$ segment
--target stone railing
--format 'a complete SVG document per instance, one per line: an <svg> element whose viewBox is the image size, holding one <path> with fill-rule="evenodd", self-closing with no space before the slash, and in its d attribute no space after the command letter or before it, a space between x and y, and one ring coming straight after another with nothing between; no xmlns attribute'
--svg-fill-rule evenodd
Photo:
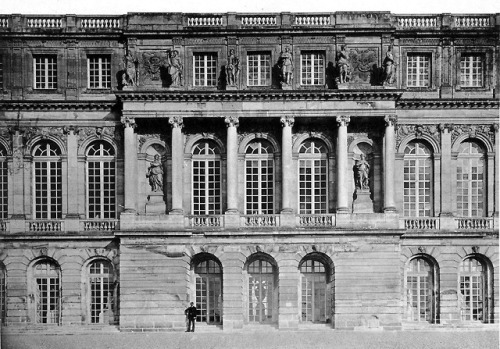
<svg viewBox="0 0 500 349"><path fill-rule="evenodd" d="M56 29L61 28L63 28L63 19L59 17L28 17L26 21L28 28Z"/></svg>
<svg viewBox="0 0 500 349"><path fill-rule="evenodd" d="M455 27L462 28L470 28L485 27L489 27L491 26L490 21L490 17L488 16L472 16L468 15L464 16L456 16L458 15L454 16L454 21L453 23Z"/></svg>
<svg viewBox="0 0 500 349"><path fill-rule="evenodd" d="M494 222L493 218L485 217L460 217L455 219L457 225L457 229L462 230L489 230L494 228Z"/></svg>
<svg viewBox="0 0 500 349"><path fill-rule="evenodd" d="M9 26L9 18L7 17L0 17L0 28L8 28Z"/></svg>
<svg viewBox="0 0 500 349"><path fill-rule="evenodd" d="M293 25L298 26L330 26L331 24L331 20L330 15L295 15L293 23Z"/></svg>
<svg viewBox="0 0 500 349"><path fill-rule="evenodd" d="M187 216L188 223L188 227L193 228L220 228L224 227L223 216L211 215L209 216Z"/></svg>
<svg viewBox="0 0 500 349"><path fill-rule="evenodd" d="M119 220L111 219L104 219L106 220L100 219L96 220L92 219L87 219L89 220L81 220L80 223L80 229L83 231L108 231L110 232L115 230L118 229L119 224Z"/></svg>
<svg viewBox="0 0 500 349"><path fill-rule="evenodd" d="M79 17L77 23L77 27L84 29L107 29L105 30L114 29L121 29L123 25L123 21L121 17Z"/></svg>
<svg viewBox="0 0 500 349"><path fill-rule="evenodd" d="M404 229L411 230L436 230L440 229L439 218L429 217L416 217L412 218L404 218Z"/></svg>
<svg viewBox="0 0 500 349"><path fill-rule="evenodd" d="M4 220L0 220L0 231L4 232L7 231L8 231L8 221Z"/></svg>
<svg viewBox="0 0 500 349"><path fill-rule="evenodd" d="M64 231L64 221L62 220L29 220L31 221L26 221L26 231L35 232L59 232Z"/></svg>
<svg viewBox="0 0 500 349"><path fill-rule="evenodd" d="M279 215L241 215L241 223L242 227L279 227L280 223Z"/></svg>
<svg viewBox="0 0 500 349"><path fill-rule="evenodd" d="M396 16L397 20L398 27L405 29L416 29L437 28L440 24L437 16L430 16L422 15L420 16Z"/></svg>
<svg viewBox="0 0 500 349"><path fill-rule="evenodd" d="M214 15L212 16L188 16L187 21L187 26L192 27L200 27L204 26L219 27L223 26L223 17L221 16Z"/></svg>
<svg viewBox="0 0 500 349"><path fill-rule="evenodd" d="M277 25L277 18L276 16L258 15L250 15L246 16L241 16L241 25L245 27L246 26L273 26Z"/></svg>
<svg viewBox="0 0 500 349"><path fill-rule="evenodd" d="M307 215L297 215L298 221L298 227L331 227L335 226L335 215L329 214Z"/></svg>

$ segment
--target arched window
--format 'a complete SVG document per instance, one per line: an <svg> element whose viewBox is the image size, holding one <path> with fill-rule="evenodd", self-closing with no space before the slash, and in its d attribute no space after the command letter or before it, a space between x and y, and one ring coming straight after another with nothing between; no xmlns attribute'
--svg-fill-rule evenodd
<svg viewBox="0 0 500 349"><path fill-rule="evenodd" d="M42 260L34 265L35 294L36 323L42 323L59 324L61 311L60 304L61 295L60 288L60 269L58 265L53 262L46 260Z"/></svg>
<svg viewBox="0 0 500 349"><path fill-rule="evenodd" d="M194 268L196 280L196 292L197 322L216 323L220 323L222 316L222 276L220 267L218 263L211 259L200 261Z"/></svg>
<svg viewBox="0 0 500 349"><path fill-rule="evenodd" d="M299 208L300 214L320 214L327 213L328 201L327 154L327 149L325 144L321 141L317 139L310 139L305 141L300 145L299 152Z"/></svg>
<svg viewBox="0 0 500 349"><path fill-rule="evenodd" d="M108 142L102 141L95 141L89 145L86 152L87 158L87 214L89 219L113 219L116 215L116 177L115 154L113 147Z"/></svg>
<svg viewBox="0 0 500 349"><path fill-rule="evenodd" d="M0 219L7 219L8 217L8 170L7 153L5 149L0 142Z"/></svg>
<svg viewBox="0 0 500 349"><path fill-rule="evenodd" d="M460 281L459 279L460 295L459 300L461 312L461 319L464 321L472 321L489 322L490 314L490 307L492 303L490 287L491 282L487 264L475 257L468 257L461 262L460 269Z"/></svg>
<svg viewBox="0 0 500 349"><path fill-rule="evenodd" d="M457 166L457 207L458 215L464 217L477 217L484 216L486 212L484 200L485 196L485 185L484 181L485 177L485 152L481 146L475 142L471 141L467 141L460 144Z"/></svg>
<svg viewBox="0 0 500 349"><path fill-rule="evenodd" d="M435 288L438 284L435 279L437 278L436 272L434 266L427 259L420 257L416 257L409 262L406 269L406 297L407 305L405 310L407 320L411 321L426 322L432 323L437 322L436 299L436 292Z"/></svg>
<svg viewBox="0 0 500 349"><path fill-rule="evenodd" d="M3 324L5 322L6 310L6 275L4 266L1 262L0 265L0 320Z"/></svg>
<svg viewBox="0 0 500 349"><path fill-rule="evenodd" d="M113 302L114 284L114 279L113 268L110 262L105 260L96 260L89 264L88 268L89 286L89 303L90 323L95 324L108 324L114 322Z"/></svg>
<svg viewBox="0 0 500 349"><path fill-rule="evenodd" d="M310 259L307 259L300 264L301 282L301 322L309 322L324 323L330 321L331 296L332 294L329 289L329 270L322 262Z"/></svg>
<svg viewBox="0 0 500 349"><path fill-rule="evenodd" d="M264 140L259 140L251 143L247 146L245 160L246 173L245 182L246 214L274 214L274 171L273 148L269 142Z"/></svg>
<svg viewBox="0 0 500 349"><path fill-rule="evenodd" d="M432 215L432 162L431 151L424 143L413 141L406 146L404 154L404 216L409 217L427 217Z"/></svg>
<svg viewBox="0 0 500 349"><path fill-rule="evenodd" d="M248 318L249 322L264 323L273 322L273 315L275 304L275 282L275 274L273 265L269 261L258 259L248 265L248 292L249 309Z"/></svg>
<svg viewBox="0 0 500 349"><path fill-rule="evenodd" d="M204 140L199 142L193 147L192 168L192 211L193 215L206 215L221 214L221 171L220 148L212 141Z"/></svg>
<svg viewBox="0 0 500 349"><path fill-rule="evenodd" d="M34 191L33 199L34 201L34 217L37 219L60 219L62 216L62 164L60 159L61 153L61 149L52 141L46 140L40 142L35 145L32 152L34 163L33 169Z"/></svg>

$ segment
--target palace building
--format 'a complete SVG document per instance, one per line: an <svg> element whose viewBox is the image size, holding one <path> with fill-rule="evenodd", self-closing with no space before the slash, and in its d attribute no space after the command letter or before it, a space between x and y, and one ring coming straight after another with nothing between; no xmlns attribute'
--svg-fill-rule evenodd
<svg viewBox="0 0 500 349"><path fill-rule="evenodd" d="M80 331L98 328L126 331L185 330L184 310L192 300L197 306L197 328L230 330L253 329L405 329L497 326L499 319L499 157L498 153L500 14L452 14L404 15L381 12L284 13L130 13L121 16L39 15L0 15L0 317L5 330L38 331L63 327Z"/></svg>

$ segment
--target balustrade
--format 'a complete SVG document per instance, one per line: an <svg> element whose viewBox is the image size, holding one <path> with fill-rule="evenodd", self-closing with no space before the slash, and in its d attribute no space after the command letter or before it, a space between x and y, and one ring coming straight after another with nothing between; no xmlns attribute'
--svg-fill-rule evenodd
<svg viewBox="0 0 500 349"><path fill-rule="evenodd" d="M331 227L335 226L335 216L333 215L298 215L299 227Z"/></svg>
<svg viewBox="0 0 500 349"><path fill-rule="evenodd" d="M27 20L27 24L29 28L62 28L63 26L63 22L62 18L59 18L50 17L46 18L28 18Z"/></svg>
<svg viewBox="0 0 500 349"><path fill-rule="evenodd" d="M0 28L5 28L9 27L9 18L7 17L0 17Z"/></svg>
<svg viewBox="0 0 500 349"><path fill-rule="evenodd" d="M206 227L213 228L223 227L223 217L221 216L188 216L189 227L196 228L202 228Z"/></svg>
<svg viewBox="0 0 500 349"><path fill-rule="evenodd" d="M398 16L397 18L398 22L398 26L405 29L411 28L415 28L419 29L424 28L433 28L438 26L438 18L435 16L420 16L402 17Z"/></svg>
<svg viewBox="0 0 500 349"><path fill-rule="evenodd" d="M277 25L277 21L276 16L245 16L241 17L241 22L242 26L262 26Z"/></svg>
<svg viewBox="0 0 500 349"><path fill-rule="evenodd" d="M247 227L275 227L279 226L279 215L243 215L242 217L241 215L242 222L242 226Z"/></svg>
<svg viewBox="0 0 500 349"><path fill-rule="evenodd" d="M294 21L294 25L301 26L327 26L331 25L331 20L329 15L318 15L314 16L302 15L296 15Z"/></svg>
<svg viewBox="0 0 500 349"><path fill-rule="evenodd" d="M223 18L220 16L212 16L208 17L188 17L187 24L189 26L195 27L204 26L222 26L223 24Z"/></svg>
<svg viewBox="0 0 500 349"><path fill-rule="evenodd" d="M26 222L27 228L26 230L32 232L59 232L64 230L64 222L61 220L31 220L33 221L28 221Z"/></svg>
<svg viewBox="0 0 500 349"><path fill-rule="evenodd" d="M117 229L119 221L117 220L84 220L80 221L81 230L86 231L113 231Z"/></svg>
<svg viewBox="0 0 500 349"><path fill-rule="evenodd" d="M120 18L98 17L93 17L89 18L80 18L80 27L86 29L120 29L122 26L122 22Z"/></svg>
<svg viewBox="0 0 500 349"><path fill-rule="evenodd" d="M439 224L439 218L427 217L416 217L414 218L404 218L404 228L410 230L438 230L440 225Z"/></svg>
<svg viewBox="0 0 500 349"><path fill-rule="evenodd" d="M455 27L465 28L482 27L489 27L490 25L490 18L486 16L482 16L478 17L474 16L456 16L455 18L454 16L454 21Z"/></svg>
<svg viewBox="0 0 500 349"><path fill-rule="evenodd" d="M484 230L493 229L493 220L494 219L485 217L471 218L462 217L460 218L456 218L455 220L457 224L457 229L462 230Z"/></svg>

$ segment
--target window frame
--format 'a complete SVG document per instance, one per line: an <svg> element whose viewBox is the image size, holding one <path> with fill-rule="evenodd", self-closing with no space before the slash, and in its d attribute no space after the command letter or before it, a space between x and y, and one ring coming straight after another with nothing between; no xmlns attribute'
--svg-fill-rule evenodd
<svg viewBox="0 0 500 349"><path fill-rule="evenodd" d="M110 90L112 87L112 59L110 54L93 54L87 54L87 89L92 90ZM91 69L91 59L98 59L97 63L98 67L95 71L97 71L97 77L96 79L98 86L91 86L91 78L93 69ZM104 59L108 60L107 64L107 68L103 68L104 63ZM110 86L104 86L103 82L107 82ZM108 76L103 73L107 71L110 75ZM109 78L104 80L103 78Z"/></svg>
<svg viewBox="0 0 500 349"><path fill-rule="evenodd" d="M272 62L272 52L263 50L256 51L252 50L246 52L246 72L247 76L246 81L247 87L253 88L264 87L268 87L272 85L272 71L273 67ZM250 84L250 58L252 56L257 56L258 58L257 74L259 83L257 84ZM266 57L267 55L269 66L269 74L266 81L263 84L261 80L262 71L262 67L261 60L262 56Z"/></svg>
<svg viewBox="0 0 500 349"><path fill-rule="evenodd" d="M418 139L414 139L407 143L403 151L403 182L402 180L403 188L403 217L434 217L434 196L435 198L434 187L434 151L431 145ZM429 201L423 203L428 205L429 216L424 215L420 215L420 211L419 207L420 201L420 192L421 187L417 185L419 183L424 183L427 181L420 181L416 175L420 175L419 169L423 167L420 164L421 161L426 161L429 160L429 167L428 169L430 177L428 181L429 183ZM405 194L406 189L404 185L408 182L416 184L414 188L416 194L415 201L415 209L406 208L406 197L412 197ZM416 145L420 144L429 150L430 154L428 156L420 154L406 154L406 148L412 143ZM415 179L411 181L411 177L407 180L405 179L406 161L416 161L415 170ZM410 215L406 215L407 209ZM411 172L407 173L411 175ZM425 186L423 188L425 191ZM411 203L410 199L409 203Z"/></svg>
<svg viewBox="0 0 500 349"><path fill-rule="evenodd" d="M42 90L57 91L59 87L58 74L58 55L53 53L38 53L33 55L33 89L38 91ZM40 87L37 87L37 79L39 70L37 68L37 59L42 59L42 57L45 61L44 66L40 72L43 73L43 79L39 82L44 86ZM55 61L51 63L55 66L50 70L48 64L49 64L48 59L51 58ZM51 87L49 80L50 76L54 79L53 85ZM52 71L54 75L49 76L49 71ZM40 78L42 79L42 74L40 74Z"/></svg>
<svg viewBox="0 0 500 349"><path fill-rule="evenodd" d="M441 77L440 76L436 62L438 54L438 46L402 46L401 49L401 76L402 80L401 84L402 88L415 92L424 92L437 91L437 86L439 86ZM416 87L408 86L408 80L407 82L408 74L408 55L430 55L430 68L429 87Z"/></svg>
<svg viewBox="0 0 500 349"><path fill-rule="evenodd" d="M407 53L406 60L406 87L412 89L416 88L419 89L429 89L432 85L433 69L432 62L432 55L427 53L417 53ZM416 65L416 69L415 73L416 79L410 79L410 58L417 58ZM427 71L423 68L421 66L422 63L428 63ZM421 76L425 76L426 75L428 76L426 80L421 80ZM410 85L410 81L414 81L418 84L414 85ZM420 82L425 82L428 84L420 84ZM426 62L423 62L424 58Z"/></svg>
<svg viewBox="0 0 500 349"><path fill-rule="evenodd" d="M300 69L299 85L303 87L324 87L326 84L326 68L327 64L326 57L326 52L323 50L305 49L300 51L299 59ZM311 57L312 62L311 66L310 78L306 77L304 78L304 74L309 73L303 69L306 69L303 64L304 63L303 56L308 54L316 56L316 59ZM315 63L317 58L318 62L320 57L322 60L322 66L316 67ZM304 79L306 80L311 80L311 84L304 83ZM313 77L318 73L318 78ZM317 78L318 82L314 83Z"/></svg>
<svg viewBox="0 0 500 349"><path fill-rule="evenodd" d="M112 263L109 260L101 258L97 258L92 260L88 263L86 267L87 277L87 311L88 315L87 322L92 325L107 324L103 322L95 322L93 321L95 317L92 313L92 304L98 304L102 307L105 303L93 303L94 300L93 283L91 282L92 278L100 278L101 292L103 288L104 282L104 277L108 277L107 283L107 287L108 294L104 297L100 298L106 298L108 304L110 305L111 309L103 308L115 314L114 303L114 299L116 290L115 287L115 279L116 277L114 267ZM107 265L109 272L107 273L92 273L92 266L98 263L102 263L100 268L102 271L102 265ZM114 318L109 321L114 323Z"/></svg>
<svg viewBox="0 0 500 349"><path fill-rule="evenodd" d="M196 88L217 88L218 84L219 62L220 53L215 50L213 51L199 51L193 52L192 57L192 86ZM196 63L197 63L196 57L204 56L203 63L203 84L197 84L197 75L196 71L197 67ZM208 84L209 80L208 75L209 75L207 65L209 55L210 56L214 57L215 64L213 66L215 70L213 80L213 84Z"/></svg>
<svg viewBox="0 0 500 349"><path fill-rule="evenodd" d="M9 181L7 149L0 142L0 221L8 218L9 208Z"/></svg>

